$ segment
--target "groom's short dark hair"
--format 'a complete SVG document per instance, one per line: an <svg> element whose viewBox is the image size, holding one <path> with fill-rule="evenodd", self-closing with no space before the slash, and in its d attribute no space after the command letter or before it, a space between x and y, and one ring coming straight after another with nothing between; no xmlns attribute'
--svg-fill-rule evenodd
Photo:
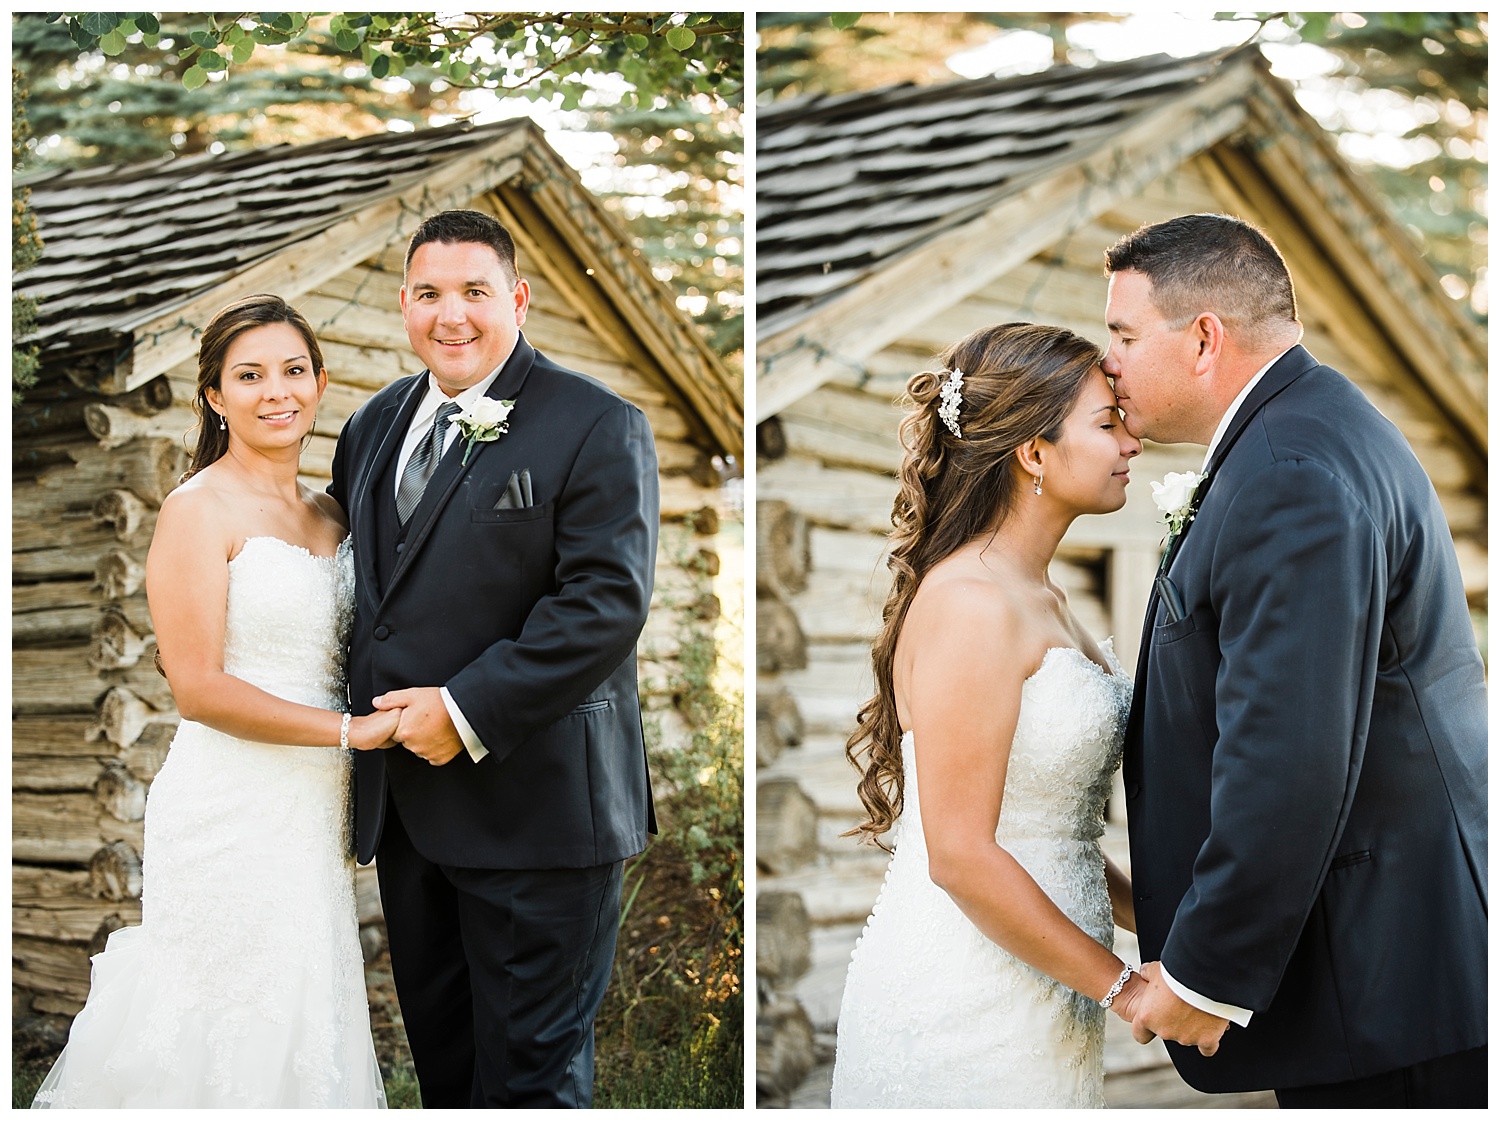
<svg viewBox="0 0 1500 1121"><path fill-rule="evenodd" d="M413 234L405 257L404 272L409 270L414 253L421 245L434 242L446 244L474 243L486 245L493 249L505 270L508 281L514 286L519 278L514 240L502 224L490 215L476 210L450 210L438 213L424 220Z"/></svg>
<svg viewBox="0 0 1500 1121"><path fill-rule="evenodd" d="M1247 222L1222 214L1191 214L1144 226L1120 240L1105 252L1108 273L1135 270L1150 278L1152 301L1164 318L1180 327L1205 310L1243 330L1272 322L1297 323L1296 301L1291 278L1281 255L1263 232Z"/></svg>

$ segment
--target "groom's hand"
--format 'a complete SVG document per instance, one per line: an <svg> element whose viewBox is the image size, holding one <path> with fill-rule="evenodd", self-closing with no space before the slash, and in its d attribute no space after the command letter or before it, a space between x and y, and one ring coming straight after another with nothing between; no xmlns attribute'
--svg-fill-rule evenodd
<svg viewBox="0 0 1500 1121"><path fill-rule="evenodd" d="M405 748L435 766L445 765L465 749L437 687L424 687L390 691L374 699L374 706L381 710L401 708L400 722L394 737Z"/></svg>
<svg viewBox="0 0 1500 1121"><path fill-rule="evenodd" d="M1139 997L1132 1022L1132 1035L1138 1043L1147 1043L1155 1035L1188 1046L1195 1046L1205 1056L1212 1056L1218 1048L1220 1039L1229 1025L1228 1020L1202 1011L1180 999L1161 978L1159 962L1143 964L1142 972L1151 983Z"/></svg>

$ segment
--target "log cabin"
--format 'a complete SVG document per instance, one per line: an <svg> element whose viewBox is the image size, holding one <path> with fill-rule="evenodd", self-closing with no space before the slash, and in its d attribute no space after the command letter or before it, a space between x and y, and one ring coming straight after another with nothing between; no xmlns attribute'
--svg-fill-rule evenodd
<svg viewBox="0 0 1500 1121"><path fill-rule="evenodd" d="M844 747L858 707L872 692L868 653L889 585L882 553L896 491L898 400L907 377L932 366L935 353L977 328L1014 319L1059 324L1105 346L1103 250L1139 225L1190 212L1232 213L1265 229L1289 263L1311 353L1348 375L1407 436L1445 506L1476 623L1487 609L1487 336L1439 284L1417 246L1253 48L1192 59L1157 58L1026 75L808 97L763 108L757 119L756 186L757 887L758 1095L763 1104L826 1105L828 1066L848 956L879 890L887 857L840 835L862 817ZM1121 662L1133 668L1141 622L1165 532L1144 481L1202 465L1202 447L1146 445L1122 511L1075 522L1052 569L1077 616L1098 638L1113 634Z"/></svg>
<svg viewBox="0 0 1500 1121"><path fill-rule="evenodd" d="M13 1010L16 1017L69 1018L81 1007L89 984L89 960L113 929L139 921L144 800L178 723L170 691L154 667L155 644L142 581L157 508L182 475L195 435L196 350L200 329L221 306L250 293L274 291L302 310L320 339L331 379L302 460L304 483L326 486L337 435L353 409L392 379L422 370L406 339L398 303L406 241L422 218L444 208L470 207L492 212L513 233L533 298L524 334L545 355L602 381L645 410L654 431L660 467L662 533L652 614L639 648L643 700L668 749L690 732L673 706L672 679L684 619L712 617L716 605L701 576L716 573L722 459L742 456L742 379L714 353L624 232L528 119L120 166L47 172L24 179L46 249L36 266L15 279L17 292L38 299L39 382L13 411ZM378 890L370 868L357 880L367 952L380 945Z"/></svg>

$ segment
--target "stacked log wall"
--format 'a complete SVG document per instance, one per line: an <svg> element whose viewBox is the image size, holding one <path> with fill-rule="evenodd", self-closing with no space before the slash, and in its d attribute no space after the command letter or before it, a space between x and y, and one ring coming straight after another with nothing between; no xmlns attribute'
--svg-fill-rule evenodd
<svg viewBox="0 0 1500 1121"><path fill-rule="evenodd" d="M1144 223L1192 212L1236 211L1275 233L1272 216L1245 213L1196 161L1186 164L877 353L860 368L844 371L760 426L758 434L757 514L761 528L757 558L759 669L757 678L758 896L776 901L772 914L781 926L800 921L809 950L803 971L763 997L759 1027L769 1066L760 1072L763 1104L799 1103L794 1076L816 1064L793 1060L809 1023L825 1078L848 958L883 880L888 857L843 835L863 814L844 749L859 707L874 691L868 654L890 583L882 562L901 454L895 435L905 379L932 366L936 353L977 328L1016 319L1064 326L1105 347L1104 312L1108 282L1103 272L1103 249ZM1113 635L1119 660L1133 674L1141 623L1165 531L1150 498L1149 480L1202 466L1202 447L1148 444L1135 463L1126 508L1107 516L1078 519L1063 543L1051 573L1068 593L1070 607L1093 635ZM1383 413L1400 426L1436 485L1457 540L1472 601L1486 596L1482 490L1445 441L1442 420L1394 357L1368 346L1328 293L1308 284L1298 288L1307 349L1354 379ZM805 541L798 583L765 577L786 564L787 543ZM1121 828L1123 798L1111 801L1111 828Z"/></svg>
<svg viewBox="0 0 1500 1121"><path fill-rule="evenodd" d="M17 1017L73 1016L87 995L90 958L115 928L140 922L140 875L145 795L165 756L178 719L166 681L154 668L155 643L144 588L145 561L161 502L180 478L196 433L196 358L129 394L111 398L77 386L60 370L51 370L13 417L13 1011ZM644 703L661 728L664 747L684 743L690 731L673 706L678 647L684 621L717 618L719 602L702 580L718 572L719 486L709 454L689 441L690 426L674 404L606 341L594 337L554 289L537 281L526 336L552 359L600 379L645 410L655 435L661 471L662 529L651 615L638 649ZM400 253L392 249L294 301L317 332L331 378L303 458L303 482L320 490L328 483L337 434L357 406L394 378L422 370L407 341L399 310ZM383 926L373 866L356 874L362 938L371 957L383 944Z"/></svg>
<svg viewBox="0 0 1500 1121"><path fill-rule="evenodd" d="M171 406L171 388L161 378L122 398L105 399L53 369L13 414L12 841L13 977L19 1013L72 1015L81 1005L89 980L89 959L114 929L140 920L140 856L146 788L162 763L175 719L165 682L153 668L155 645L144 597L144 560L160 503L186 465L180 447L156 428ZM134 425L138 434L109 447L90 428L102 425L117 431Z"/></svg>

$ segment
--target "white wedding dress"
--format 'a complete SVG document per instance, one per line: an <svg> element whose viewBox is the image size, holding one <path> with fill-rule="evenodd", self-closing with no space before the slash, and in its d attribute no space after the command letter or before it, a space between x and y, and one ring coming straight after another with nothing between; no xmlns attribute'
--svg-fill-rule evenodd
<svg viewBox="0 0 1500 1121"><path fill-rule="evenodd" d="M68 1044L36 1096L33 1107L385 1107L385 1098L369 1025L349 841L351 758L338 748L278 746L244 741L184 720L147 798L141 925L115 931L93 963L90 995L71 1028ZM230 563L224 670L282 698L342 712L346 707L345 650L353 612L353 565L348 540L328 559L270 537L253 537Z"/></svg>
<svg viewBox="0 0 1500 1121"><path fill-rule="evenodd" d="M929 877L912 733L903 738L904 809L890 836L895 850L882 890L851 959L839 1019L831 1105L849 1107L1103 1107L1104 1010L1098 1004L1027 965L984 936ZM996 838L1072 921L1109 949L1114 930L1099 840L1113 772L1118 768L1132 687L1106 641L1109 674L1075 648L1053 648L1025 684L1009 760Z"/></svg>

